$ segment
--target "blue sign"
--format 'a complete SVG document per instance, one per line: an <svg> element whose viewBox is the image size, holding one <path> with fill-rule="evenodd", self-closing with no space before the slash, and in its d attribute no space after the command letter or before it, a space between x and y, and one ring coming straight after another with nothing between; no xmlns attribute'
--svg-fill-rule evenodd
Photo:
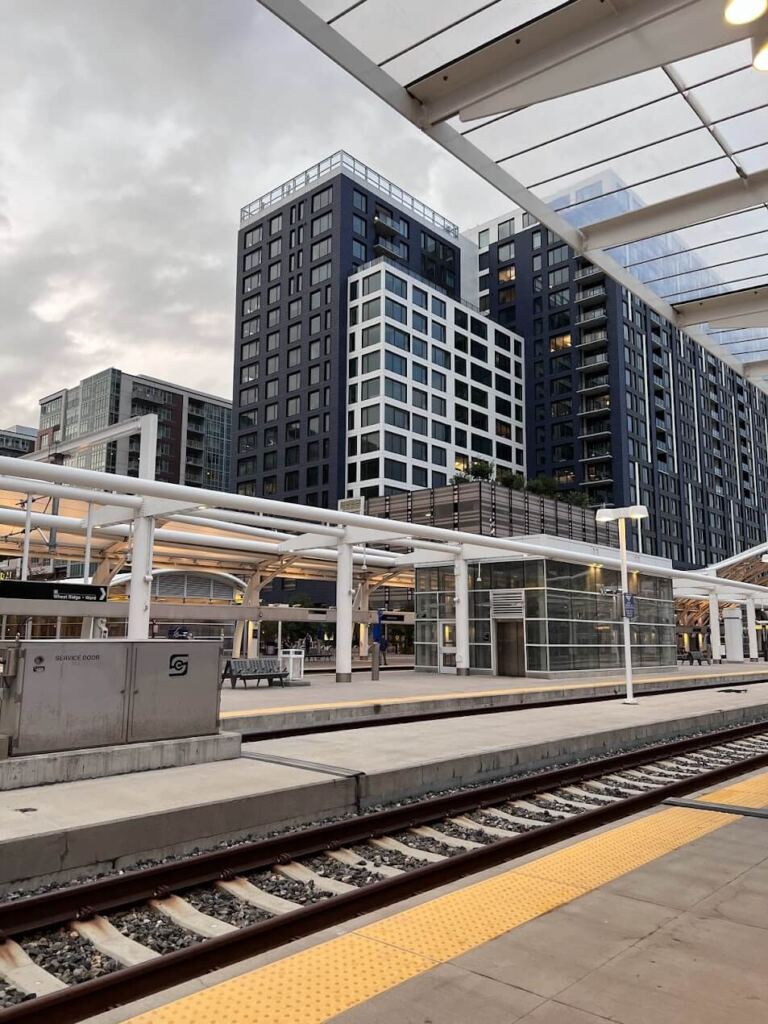
<svg viewBox="0 0 768 1024"><path fill-rule="evenodd" d="M624 609L624 615L627 619L632 620L636 619L637 612L635 595L625 594L623 595Z"/></svg>

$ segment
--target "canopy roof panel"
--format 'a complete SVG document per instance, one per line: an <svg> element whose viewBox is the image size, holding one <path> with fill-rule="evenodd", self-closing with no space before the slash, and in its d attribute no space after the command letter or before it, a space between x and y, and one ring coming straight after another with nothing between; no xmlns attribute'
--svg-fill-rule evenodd
<svg viewBox="0 0 768 1024"><path fill-rule="evenodd" d="M752 67L751 35L768 33L768 14L756 23L734 27L724 21L725 0L502 0L414 4L399 0L261 0L264 4L513 201L727 362L768 389L766 350L759 345L768 335L768 76Z"/></svg>

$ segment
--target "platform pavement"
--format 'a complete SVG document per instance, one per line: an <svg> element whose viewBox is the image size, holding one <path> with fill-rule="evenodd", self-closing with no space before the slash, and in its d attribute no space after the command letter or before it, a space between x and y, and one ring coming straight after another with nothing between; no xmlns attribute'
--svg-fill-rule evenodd
<svg viewBox="0 0 768 1024"><path fill-rule="evenodd" d="M375 681L364 675L354 675L351 683L337 684L332 673L311 677L311 688L253 687L222 688L221 725L227 730L263 733L335 723L369 722L423 715L430 715L541 703L557 700L600 698L623 693L624 681L621 675L588 679L539 680L528 677L460 676L406 671L388 673ZM728 686L768 679L768 663L680 666L674 669L638 674L635 679L635 691L640 695L649 690L697 688L703 686Z"/></svg>
<svg viewBox="0 0 768 1024"><path fill-rule="evenodd" d="M242 744L243 756L229 761L37 787L0 793L0 889L34 876L74 875L93 865L122 866L161 850L185 851L237 835L264 832L274 825L316 821L326 815L357 812L379 802L505 777L512 773L670 738L685 732L716 729L760 718L768 721L768 683L758 683L742 692L720 693L711 689L649 697L630 707L618 699L586 705L525 709L521 711L404 724Z"/></svg>
<svg viewBox="0 0 768 1024"><path fill-rule="evenodd" d="M759 683L727 693L716 689L671 692L645 698L632 706L618 700L501 712L491 715L451 718L246 742L242 753L287 764L299 760L314 767L325 766L358 774L358 795L363 806L383 800L396 800L405 793L418 795L455 786L493 780L517 770L537 768L580 757L597 757L609 752L658 742L700 730L714 730L755 717L768 717L768 683Z"/></svg>
<svg viewBox="0 0 768 1024"><path fill-rule="evenodd" d="M359 1024L468 1024L727 1024L755 1024L768 1018L768 925L764 911L768 890L768 849L765 842L766 820L708 811L704 797L701 810L654 810L419 896L112 1011L97 1015L90 1024ZM710 800L758 808L768 807L768 774L758 773L710 790Z"/></svg>

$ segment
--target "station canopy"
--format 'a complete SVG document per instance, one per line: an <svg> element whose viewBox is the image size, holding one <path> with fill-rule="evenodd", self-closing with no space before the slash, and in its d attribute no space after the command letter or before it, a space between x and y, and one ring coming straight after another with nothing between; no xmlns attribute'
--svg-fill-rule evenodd
<svg viewBox="0 0 768 1024"><path fill-rule="evenodd" d="M656 311L768 391L768 74L754 68L752 42L768 40L768 13L748 24L730 25L724 17L727 0L442 0L438 3L387 0L262 0L262 3L529 214L647 302Z"/></svg>

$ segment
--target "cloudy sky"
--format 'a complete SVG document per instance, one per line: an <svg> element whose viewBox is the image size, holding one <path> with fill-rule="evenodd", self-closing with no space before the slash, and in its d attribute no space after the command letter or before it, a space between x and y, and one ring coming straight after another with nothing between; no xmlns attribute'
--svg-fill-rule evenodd
<svg viewBox="0 0 768 1024"><path fill-rule="evenodd" d="M3 399L0 427L19 422L37 425L39 397L110 365L229 396L231 377L236 232L240 206L335 150L345 148L463 226L489 218L504 206L500 197L251 0L0 0L0 369Z"/></svg>

